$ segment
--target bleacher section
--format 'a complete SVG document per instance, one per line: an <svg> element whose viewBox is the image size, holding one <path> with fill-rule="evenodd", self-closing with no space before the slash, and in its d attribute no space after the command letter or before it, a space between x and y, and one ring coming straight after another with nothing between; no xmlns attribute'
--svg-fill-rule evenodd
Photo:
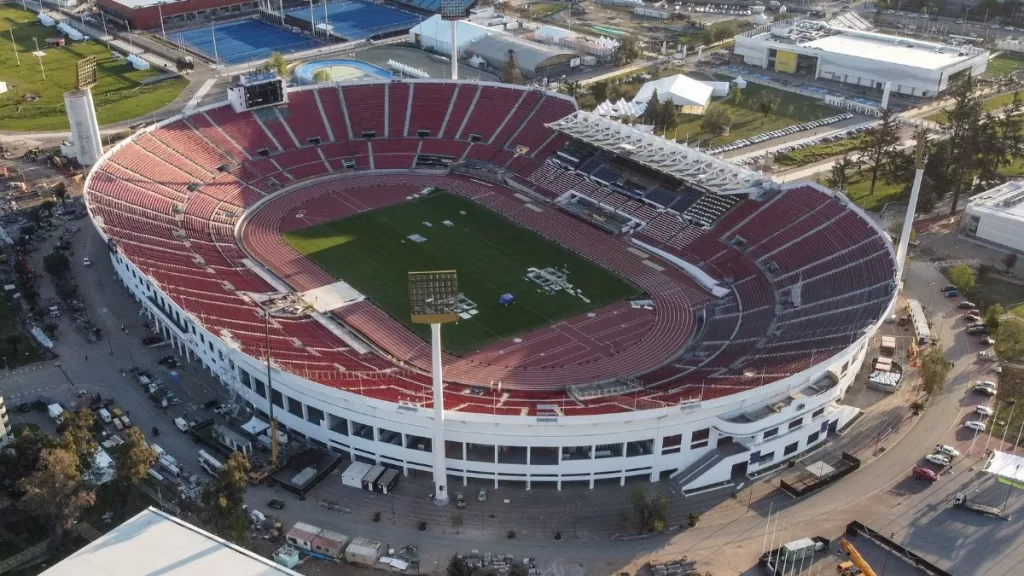
<svg viewBox="0 0 1024 576"><path fill-rule="evenodd" d="M245 266L233 229L245 211L281 188L324 175L389 171L373 177L380 187L362 210L400 200L419 191L424 174L408 172L422 155L491 164L551 203L586 205L586 218L603 214L622 228L619 238L581 224L557 210L524 210L511 191L451 178L445 185L525 226L544 229L546 235L631 278L651 273L639 257L611 258L608 247L649 246L699 267L730 292L714 303L693 287L672 287L681 309L703 307L703 327L671 363L632 371L642 386L629 397L573 398L564 391L507 388L499 398L487 390L452 384L445 391L447 407L468 412L535 415L537 404L555 404L564 415L598 414L671 405L700 396L708 399L763 385L824 361L853 342L880 317L895 291L893 251L880 231L844 199L812 184L768 191L760 197L702 191L679 180L551 130L544 125L573 112L574 104L567 98L524 88L475 82L397 81L312 88L290 94L290 105L237 114L226 105L175 119L118 147L96 166L87 183L86 199L94 219L122 255L139 267L193 321L254 357L263 357L266 346L260 307L249 294L272 293L275 289ZM359 353L310 316L273 316L270 333L275 362L284 369L328 385L381 399L429 405L429 379L374 353ZM390 320L367 301L344 308L340 317L373 341ZM333 282L309 261L299 261L297 275ZM281 198L324 192L315 186L305 186ZM550 218L564 218L562 227L552 227ZM676 324L692 323L692 318L673 318ZM402 345L423 348L416 338ZM516 156L517 145L529 150Z"/></svg>

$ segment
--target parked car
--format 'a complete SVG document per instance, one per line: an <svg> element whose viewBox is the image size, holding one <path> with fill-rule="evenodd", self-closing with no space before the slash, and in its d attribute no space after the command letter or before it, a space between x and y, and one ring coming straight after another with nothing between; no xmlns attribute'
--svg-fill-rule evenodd
<svg viewBox="0 0 1024 576"><path fill-rule="evenodd" d="M960 456L960 452L953 447L952 446L940 444L935 447L934 452L940 454L942 454L951 458L955 458Z"/></svg>
<svg viewBox="0 0 1024 576"><path fill-rule="evenodd" d="M959 296L959 294L958 290L950 290L944 292L944 295L949 298L955 298Z"/></svg>
<svg viewBox="0 0 1024 576"><path fill-rule="evenodd" d="M285 507L285 502L280 499L272 499L267 502L267 506L273 509L280 510Z"/></svg>
<svg viewBox="0 0 1024 576"><path fill-rule="evenodd" d="M957 304L958 309L975 309L976 307L977 306L973 303L968 301L962 301Z"/></svg>
<svg viewBox="0 0 1024 576"><path fill-rule="evenodd" d="M981 324L975 324L967 328L967 333L973 335L977 335L984 336L990 334L990 330L987 325Z"/></svg>
<svg viewBox="0 0 1024 576"><path fill-rule="evenodd" d="M914 478L919 479L926 480L931 482L935 482L939 479L939 475L934 471L930 469L920 466L918 466L913 469L912 474Z"/></svg>
<svg viewBox="0 0 1024 576"><path fill-rule="evenodd" d="M972 314L968 314L963 317L966 322L970 324L974 324L980 322L981 319L977 316Z"/></svg>
<svg viewBox="0 0 1024 576"><path fill-rule="evenodd" d="M994 414L994 410L990 407L985 405L978 405L975 410L975 412L985 417L991 416Z"/></svg>
<svg viewBox="0 0 1024 576"><path fill-rule="evenodd" d="M478 497L477 498L479 502L483 502L487 501L488 493L487 489L480 489L478 493Z"/></svg>
<svg viewBox="0 0 1024 576"><path fill-rule="evenodd" d="M457 508L465 508L466 504L464 494L461 492L457 492L455 497L456 501Z"/></svg>
<svg viewBox="0 0 1024 576"><path fill-rule="evenodd" d="M944 467L950 465L950 459L944 455L935 453L926 456L925 459L929 462L936 465Z"/></svg>
<svg viewBox="0 0 1024 576"><path fill-rule="evenodd" d="M975 387L984 387L993 389L993 390L997 388L996 383L992 381L980 380L975 382Z"/></svg>
<svg viewBox="0 0 1024 576"><path fill-rule="evenodd" d="M92 264L91 260L89 257L85 257L83 260L83 266L88 267L90 267Z"/></svg>
<svg viewBox="0 0 1024 576"><path fill-rule="evenodd" d="M965 422L964 426L969 429L980 431L985 431L986 427L985 422L981 421L973 420Z"/></svg>

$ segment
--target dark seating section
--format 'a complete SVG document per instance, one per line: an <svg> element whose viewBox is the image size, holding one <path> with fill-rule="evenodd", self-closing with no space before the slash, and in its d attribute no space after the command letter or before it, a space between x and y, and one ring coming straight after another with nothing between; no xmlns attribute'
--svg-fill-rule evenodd
<svg viewBox="0 0 1024 576"><path fill-rule="evenodd" d="M701 267L730 289L730 295L707 307L703 330L685 356L640 378L649 388L620 402L616 397L579 402L561 392L504 391L499 399L492 392L451 387L444 393L450 409L484 413L535 414L537 403L557 404L565 415L596 414L669 405L698 396L708 399L760 385L822 361L856 339L880 314L895 290L893 253L880 233L843 202L812 186L792 188L758 201L706 194L623 164L619 159L553 132L543 125L571 113L576 107L568 98L523 88L471 82L399 81L324 87L291 93L291 105L238 114L227 105L199 112L134 137L98 164L88 182L87 201L94 217L120 253L156 281L162 291L198 323L255 358L265 354L265 333L258 307L244 292L269 293L276 289L246 267L233 230L244 211L278 189L309 178L352 171L411 169L420 154L488 162L513 172L540 195L553 200L575 194L634 218L639 228L632 237ZM311 317L274 317L269 330L276 361L286 369L327 384L384 400L429 403L429 384L423 376L398 369L374 353L358 353Z"/></svg>

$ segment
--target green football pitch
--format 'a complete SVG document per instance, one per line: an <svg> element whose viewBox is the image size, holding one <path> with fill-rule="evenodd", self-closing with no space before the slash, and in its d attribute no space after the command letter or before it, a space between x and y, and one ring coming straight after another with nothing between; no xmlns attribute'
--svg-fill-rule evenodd
<svg viewBox="0 0 1024 576"><path fill-rule="evenodd" d="M412 324L409 317L407 273L413 271L455 269L458 273L459 291L476 305L477 315L444 328L442 345L451 353L462 354L476 350L492 341L513 336L640 294L638 288L593 263L472 202L442 191L425 197L285 234L286 242L335 277L344 280L393 317L426 339L430 327ZM568 269L568 280L583 297L560 291L546 293L539 284L525 278L529 268ZM512 292L516 302L507 306L498 303L500 295ZM417 234L425 240L418 242L407 238Z"/></svg>

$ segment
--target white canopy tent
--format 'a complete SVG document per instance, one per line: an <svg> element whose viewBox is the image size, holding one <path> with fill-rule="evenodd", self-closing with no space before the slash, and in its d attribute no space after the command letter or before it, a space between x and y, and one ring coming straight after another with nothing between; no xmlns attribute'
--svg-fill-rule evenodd
<svg viewBox="0 0 1024 576"><path fill-rule="evenodd" d="M984 471L993 474L1018 486L1024 487L1024 456L1020 456L1010 453L995 451L992 456L987 462Z"/></svg>
<svg viewBox="0 0 1024 576"><path fill-rule="evenodd" d="M713 89L710 85L681 74L680 74L646 82L640 89L632 101L639 109L643 110L652 96L656 91L660 102L665 103L670 102L686 113L703 114L705 108L709 103L712 96Z"/></svg>

